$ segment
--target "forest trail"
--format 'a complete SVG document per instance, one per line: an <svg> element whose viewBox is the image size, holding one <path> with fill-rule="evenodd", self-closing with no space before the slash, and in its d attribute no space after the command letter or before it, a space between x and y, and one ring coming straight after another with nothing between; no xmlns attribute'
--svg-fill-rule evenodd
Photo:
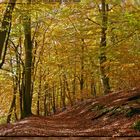
<svg viewBox="0 0 140 140"><path fill-rule="evenodd" d="M136 123L139 119L140 121L140 89L133 89L129 91L123 91L111 93L111 94L100 97L93 99L89 99L78 104L59 114L53 116L47 117L34 116L26 118L22 120L12 124L8 124L2 125L0 127L0 136L114 136L112 137L119 136L140 136L140 131L136 130L133 127L135 122Z"/></svg>

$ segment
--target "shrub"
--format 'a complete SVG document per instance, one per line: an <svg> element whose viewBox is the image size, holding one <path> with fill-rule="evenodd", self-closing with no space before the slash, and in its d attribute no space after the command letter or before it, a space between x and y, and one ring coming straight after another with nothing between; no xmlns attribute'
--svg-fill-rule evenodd
<svg viewBox="0 0 140 140"><path fill-rule="evenodd" d="M126 117L131 117L136 114L140 114L140 109L138 108L132 108L126 112Z"/></svg>
<svg viewBox="0 0 140 140"><path fill-rule="evenodd" d="M140 131L140 120L136 121L133 125L133 129Z"/></svg>

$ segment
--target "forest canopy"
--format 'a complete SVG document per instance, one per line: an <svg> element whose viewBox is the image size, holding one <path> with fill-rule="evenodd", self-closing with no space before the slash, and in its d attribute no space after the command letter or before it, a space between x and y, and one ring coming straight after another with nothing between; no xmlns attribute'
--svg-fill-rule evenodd
<svg viewBox="0 0 140 140"><path fill-rule="evenodd" d="M0 123L14 121L32 114L44 116L55 114L60 112L80 101L108 94L114 91L134 88L139 86L140 82L140 0L92 0L70 1L61 1L52 3L48 1L12 0L7 1L1 0L0 3L0 65Z"/></svg>

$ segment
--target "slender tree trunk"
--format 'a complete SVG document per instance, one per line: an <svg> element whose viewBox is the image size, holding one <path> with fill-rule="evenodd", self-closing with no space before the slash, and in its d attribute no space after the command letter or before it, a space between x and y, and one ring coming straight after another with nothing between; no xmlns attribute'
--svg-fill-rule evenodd
<svg viewBox="0 0 140 140"><path fill-rule="evenodd" d="M58 111L59 103L59 89L57 85L56 87L56 91L55 89L56 95L56 102L55 100L56 104L56 113Z"/></svg>
<svg viewBox="0 0 140 140"><path fill-rule="evenodd" d="M41 67L40 67L39 71L40 75L39 80L39 85L38 90L39 88L38 92L37 105L37 115L40 115L40 100L41 92L42 84L42 80Z"/></svg>
<svg viewBox="0 0 140 140"><path fill-rule="evenodd" d="M82 43L83 43L81 47L81 70L80 83L80 87L81 101L85 100L84 99L84 96L83 98L84 95L83 96L84 83L84 39L82 39Z"/></svg>
<svg viewBox="0 0 140 140"><path fill-rule="evenodd" d="M24 71L23 69L22 75L20 89L19 93L20 97L20 107L21 119L25 118L24 117L24 113L23 100L23 96L25 92L25 76Z"/></svg>
<svg viewBox="0 0 140 140"><path fill-rule="evenodd" d="M12 114L12 112L14 109L16 105L16 96L17 88L16 90L17 86L16 88L14 84L14 88L13 99L9 110L7 118L7 123L10 123L11 118Z"/></svg>
<svg viewBox="0 0 140 140"><path fill-rule="evenodd" d="M20 58L18 69L19 73L18 71L19 74L18 79L19 83L18 81L19 89L19 100L20 104L19 102L20 106L20 110L21 118L22 119L24 115L23 114L23 95L25 91L25 84L24 83L25 75L24 71L25 73L24 67L25 69L24 65L25 64L21 62L22 60L21 56L23 52L22 51L22 42L21 37L20 35L19 42L19 55L18 55ZM23 65L20 65L20 61L22 64ZM21 30L20 28L20 32L21 34ZM21 24L21 21L20 22Z"/></svg>
<svg viewBox="0 0 140 140"><path fill-rule="evenodd" d="M56 112L56 102L55 95L56 97L55 92L55 84L53 82L52 93L52 104L53 114L57 113Z"/></svg>
<svg viewBox="0 0 140 140"><path fill-rule="evenodd" d="M49 87L48 94L48 100L49 98L48 105L48 115L51 115L51 98L52 98L50 93L50 89Z"/></svg>
<svg viewBox="0 0 140 140"><path fill-rule="evenodd" d="M61 109L62 106L62 90L63 92L62 83L61 76L59 76L59 82L60 86L59 84L60 90L60 100L59 105Z"/></svg>
<svg viewBox="0 0 140 140"><path fill-rule="evenodd" d="M37 112L36 110L37 115L40 115L40 93L38 91L37 102Z"/></svg>
<svg viewBox="0 0 140 140"><path fill-rule="evenodd" d="M47 93L45 91L44 104L44 116L47 116L48 115L48 111L47 104L48 106L47 101Z"/></svg>
<svg viewBox="0 0 140 140"><path fill-rule="evenodd" d="M37 68L39 67L35 67L36 57L37 51L37 47L38 45L36 41L35 40L34 50L33 54L35 55L33 56L32 60L33 58L32 63L32 68L33 66L32 75L33 75L32 78L31 91L31 98L32 98L34 91L34 81L36 80L36 76Z"/></svg>
<svg viewBox="0 0 140 140"><path fill-rule="evenodd" d="M101 79L103 84L104 94L108 94L110 91L109 78L106 73L108 69L108 68L109 67L104 65L107 60L106 53L105 55L106 43L106 39L107 25L107 21L108 21L107 17L108 7L107 9L108 5L106 4L106 0L102 0L101 7L102 23L101 35L100 50L100 65Z"/></svg>
<svg viewBox="0 0 140 140"><path fill-rule="evenodd" d="M72 84L72 90L73 96L72 99L73 97L73 102L75 105L76 101L76 67L77 69L76 60L76 53L74 59L75 59L74 66L74 72Z"/></svg>
<svg viewBox="0 0 140 140"><path fill-rule="evenodd" d="M76 75L74 73L74 78L72 82L72 88L73 98L72 96L73 100L73 104L77 103L76 102Z"/></svg>
<svg viewBox="0 0 140 140"><path fill-rule="evenodd" d="M45 84L44 90L45 90L44 105L44 116L47 116L48 114L48 105L47 101L48 93L48 84Z"/></svg>
<svg viewBox="0 0 140 140"><path fill-rule="evenodd" d="M91 77L91 86L90 84L91 91L91 95L95 97L96 95L96 87L95 82L93 77Z"/></svg>
<svg viewBox="0 0 140 140"><path fill-rule="evenodd" d="M66 88L65 81L62 82L61 76L60 78L60 86L61 90L60 92L61 100L62 110L63 112L66 108Z"/></svg>
<svg viewBox="0 0 140 140"><path fill-rule="evenodd" d="M64 75L64 79L67 91L68 95L67 94L68 99L70 102L71 106L73 106L73 102L71 96L69 86L66 75L64 73L63 77Z"/></svg>
<svg viewBox="0 0 140 140"><path fill-rule="evenodd" d="M16 115L16 110L15 112L16 106L16 96L18 88L18 59L17 52L17 48L15 48L16 58L17 66L16 67L16 71L14 71L13 63L12 62L12 58L10 64L12 69L12 73L16 72L16 75L13 75L13 79L12 77L13 81L13 98L8 114L7 119L7 123L10 123L11 118L13 110Z"/></svg>

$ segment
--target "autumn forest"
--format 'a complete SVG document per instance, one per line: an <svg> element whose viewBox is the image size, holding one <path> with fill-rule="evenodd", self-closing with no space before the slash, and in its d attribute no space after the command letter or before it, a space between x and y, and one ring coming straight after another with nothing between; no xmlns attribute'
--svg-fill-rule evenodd
<svg viewBox="0 0 140 140"><path fill-rule="evenodd" d="M11 123L21 119L23 119L32 115L41 116L50 116L61 113L81 102L110 94L116 91L129 90L140 86L140 0L87 0L75 1L63 0L58 2L46 0L43 1L39 0L1 0L0 3L0 124Z"/></svg>

